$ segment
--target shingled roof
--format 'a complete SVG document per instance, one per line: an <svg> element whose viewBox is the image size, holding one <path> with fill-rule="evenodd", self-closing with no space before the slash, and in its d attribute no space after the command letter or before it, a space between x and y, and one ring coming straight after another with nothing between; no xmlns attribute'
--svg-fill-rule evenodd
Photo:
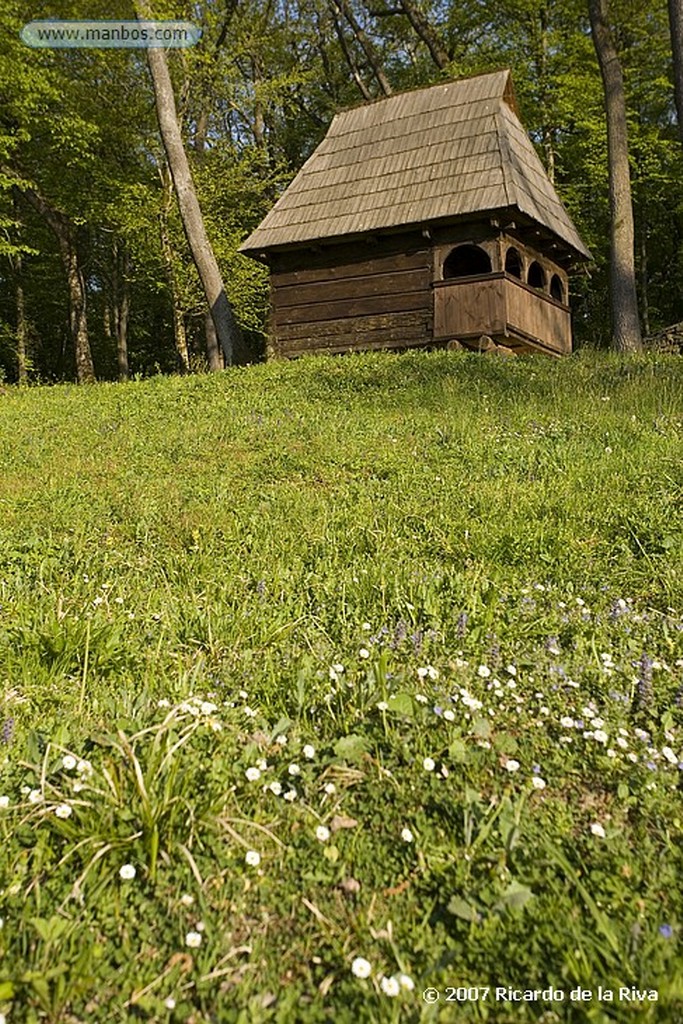
<svg viewBox="0 0 683 1024"><path fill-rule="evenodd" d="M276 247L296 245L431 222L479 212L515 208L555 234L582 258L590 257L517 116L509 69L392 96L336 115L327 134L261 224L241 246L241 252L256 254Z"/></svg>

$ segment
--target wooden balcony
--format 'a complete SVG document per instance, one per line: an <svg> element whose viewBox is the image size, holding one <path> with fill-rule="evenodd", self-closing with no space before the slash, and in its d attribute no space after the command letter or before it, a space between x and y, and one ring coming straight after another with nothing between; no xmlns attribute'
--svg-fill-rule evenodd
<svg viewBox="0 0 683 1024"><path fill-rule="evenodd" d="M457 340L465 344L474 343L483 335L488 335L496 342L521 352L539 350L555 355L569 354L572 348L570 308L545 292L529 286L509 274L499 272L434 282L434 341Z"/></svg>

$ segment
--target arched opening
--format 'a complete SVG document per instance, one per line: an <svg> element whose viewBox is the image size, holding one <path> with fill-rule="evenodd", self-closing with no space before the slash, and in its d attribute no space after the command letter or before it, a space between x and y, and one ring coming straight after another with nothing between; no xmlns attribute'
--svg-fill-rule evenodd
<svg viewBox="0 0 683 1024"><path fill-rule="evenodd" d="M545 289L546 283L546 275L542 266L537 261L533 261L529 267L527 281L530 286L539 289Z"/></svg>
<svg viewBox="0 0 683 1024"><path fill-rule="evenodd" d="M517 249L513 247L507 249L505 260L505 272L521 280L522 276L522 262L521 257Z"/></svg>
<svg viewBox="0 0 683 1024"><path fill-rule="evenodd" d="M554 274L551 279L550 288L550 293L553 298L560 302L564 303L565 300L564 289L562 282L558 274Z"/></svg>
<svg viewBox="0 0 683 1024"><path fill-rule="evenodd" d="M490 257L481 247L471 244L459 245L451 251L445 260L443 266L443 276L444 280L474 275L478 275L490 273L492 269Z"/></svg>

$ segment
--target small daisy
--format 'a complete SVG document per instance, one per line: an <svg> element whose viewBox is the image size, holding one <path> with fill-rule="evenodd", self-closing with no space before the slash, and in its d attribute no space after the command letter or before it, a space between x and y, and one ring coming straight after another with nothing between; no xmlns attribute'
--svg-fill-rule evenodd
<svg viewBox="0 0 683 1024"><path fill-rule="evenodd" d="M261 776L261 772L259 768L255 767L250 767L246 769L245 774L248 781L253 782L257 781Z"/></svg>
<svg viewBox="0 0 683 1024"><path fill-rule="evenodd" d="M535 789L540 790L544 789L546 786L546 782L541 776L535 775L532 779L532 785Z"/></svg>
<svg viewBox="0 0 683 1024"><path fill-rule="evenodd" d="M274 781L267 787L274 795L279 796L282 794L282 787L281 783L277 781Z"/></svg>
<svg viewBox="0 0 683 1024"><path fill-rule="evenodd" d="M363 979L367 978L370 976L372 968L370 963L364 957L356 957L351 964L351 970L355 977Z"/></svg>
<svg viewBox="0 0 683 1024"><path fill-rule="evenodd" d="M73 812L73 808L68 804L64 803L59 805L55 809L55 815L61 819L66 819L70 817Z"/></svg>
<svg viewBox="0 0 683 1024"><path fill-rule="evenodd" d="M604 744L608 741L608 737L607 733L602 730L598 729L593 732L593 738L597 741Z"/></svg>
<svg viewBox="0 0 683 1024"><path fill-rule="evenodd" d="M172 997L167 997L164 1003L165 1008L171 1011L171 1010L175 1009L176 1005L176 1000Z"/></svg>
<svg viewBox="0 0 683 1024"><path fill-rule="evenodd" d="M314 759L316 753L315 748L310 744L308 744L303 747L303 755L308 759Z"/></svg>
<svg viewBox="0 0 683 1024"><path fill-rule="evenodd" d="M77 762L76 758L70 754L66 754L62 759L62 765L64 769L68 771L72 770L76 768Z"/></svg>
<svg viewBox="0 0 683 1024"><path fill-rule="evenodd" d="M370 653L367 648L361 648L359 651L359 657L364 660L366 660L370 657Z"/></svg>
<svg viewBox="0 0 683 1024"><path fill-rule="evenodd" d="M333 795L336 791L336 787L334 783L331 782L326 784L324 788L324 792L328 795Z"/></svg>
<svg viewBox="0 0 683 1024"><path fill-rule="evenodd" d="M413 991L415 987L413 979L409 976L405 974L400 974L398 978L399 983L401 987L407 991Z"/></svg>
<svg viewBox="0 0 683 1024"><path fill-rule="evenodd" d="M180 897L180 902L182 906L189 907L193 905L195 901L194 897L191 894L185 893Z"/></svg>
<svg viewBox="0 0 683 1024"><path fill-rule="evenodd" d="M43 797L41 791L37 789L31 789L28 794L28 801L33 804L37 803L42 801Z"/></svg>
<svg viewBox="0 0 683 1024"><path fill-rule="evenodd" d="M288 743L286 735L282 734L279 734L276 738L276 743L281 746L285 746Z"/></svg>
<svg viewBox="0 0 683 1024"><path fill-rule="evenodd" d="M435 762L431 757L426 757L423 761L423 768L427 771L432 772L435 768Z"/></svg>
<svg viewBox="0 0 683 1024"><path fill-rule="evenodd" d="M384 712L388 710L388 706L387 702L383 701L377 703L377 707L380 711Z"/></svg>
<svg viewBox="0 0 683 1024"><path fill-rule="evenodd" d="M667 761L672 764L677 765L679 760L677 756L673 751L671 747L665 745L661 752Z"/></svg>
<svg viewBox="0 0 683 1024"><path fill-rule="evenodd" d="M512 773L518 771L520 767L520 763L514 759L507 759L504 765L505 770Z"/></svg>
<svg viewBox="0 0 683 1024"><path fill-rule="evenodd" d="M122 880L131 880L135 878L136 874L136 868L131 864L124 864L119 871L119 875Z"/></svg>
<svg viewBox="0 0 683 1024"><path fill-rule="evenodd" d="M491 676L491 671L486 665L480 664L477 670L477 673L480 678L487 678Z"/></svg>
<svg viewBox="0 0 683 1024"><path fill-rule="evenodd" d="M443 718L447 721L451 722L455 720L455 714L452 710L448 709L443 712Z"/></svg>
<svg viewBox="0 0 683 1024"><path fill-rule="evenodd" d="M383 977L380 983L381 988L385 995L392 997L398 996L400 992L400 986L398 980L393 977L389 978Z"/></svg>
<svg viewBox="0 0 683 1024"><path fill-rule="evenodd" d="M288 767L288 773L292 776L296 776L300 775L301 770L299 765L295 763L291 763Z"/></svg>
<svg viewBox="0 0 683 1024"><path fill-rule="evenodd" d="M402 830L401 835L402 840L407 843L412 843L414 839L414 835L410 829L406 827Z"/></svg>
<svg viewBox="0 0 683 1024"><path fill-rule="evenodd" d="M189 931L185 937L185 943L187 947L195 949L200 947L202 941L202 937L201 933L194 931Z"/></svg>
<svg viewBox="0 0 683 1024"><path fill-rule="evenodd" d="M0 809L7 809L10 804L10 800L9 796L5 795L0 795Z"/></svg>
<svg viewBox="0 0 683 1024"><path fill-rule="evenodd" d="M292 788L285 793L284 798L286 800L289 802L294 802L297 797L297 791Z"/></svg>
<svg viewBox="0 0 683 1024"><path fill-rule="evenodd" d="M261 858L259 852L252 850L248 850L245 856L245 861L247 865L252 867L256 867L260 864Z"/></svg>
<svg viewBox="0 0 683 1024"><path fill-rule="evenodd" d="M606 834L604 828L601 824L596 822L591 824L590 829L591 833L595 836L601 838L605 838Z"/></svg>
<svg viewBox="0 0 683 1024"><path fill-rule="evenodd" d="M560 720L560 725L564 728L573 728L575 723L571 717L567 716L563 716Z"/></svg>
<svg viewBox="0 0 683 1024"><path fill-rule="evenodd" d="M317 840L323 843L328 841L330 837L330 830L325 826L322 825L317 827L315 833Z"/></svg>

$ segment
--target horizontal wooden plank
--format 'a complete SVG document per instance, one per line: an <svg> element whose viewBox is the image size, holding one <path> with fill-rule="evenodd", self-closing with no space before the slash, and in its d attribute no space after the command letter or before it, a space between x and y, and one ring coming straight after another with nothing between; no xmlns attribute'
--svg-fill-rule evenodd
<svg viewBox="0 0 683 1024"><path fill-rule="evenodd" d="M378 247L357 246L355 252L348 251L346 247L332 256L328 255L326 259L315 259L314 254L299 255L298 264L291 261L281 270L274 264L271 270L271 282L274 287L353 278L380 273L387 273L422 268L430 269L431 263L431 251L424 247L414 250L409 249L391 253L382 252Z"/></svg>
<svg viewBox="0 0 683 1024"><path fill-rule="evenodd" d="M420 233L412 229L394 234L340 241L312 247L293 249L269 253L269 263L273 273L283 273L334 268L342 263L352 265L395 256L412 255L418 252L428 253L429 246Z"/></svg>
<svg viewBox="0 0 683 1024"><path fill-rule="evenodd" d="M430 269L425 266L419 268L355 277L351 279L333 279L311 283L280 286L276 280L272 281L271 302L276 310L304 304L341 300L350 297L355 299L378 295L392 295L413 291L424 291L428 293L431 277ZM343 267L339 271L343 276Z"/></svg>
<svg viewBox="0 0 683 1024"><path fill-rule="evenodd" d="M340 354L345 352L391 350L415 347L422 347L430 344L431 340L423 336L414 336L408 335L389 337L359 339L358 335L350 335L337 338L332 341L318 338L314 339L302 339L296 342L288 342L278 347L278 354L280 358L293 358L299 356L315 354Z"/></svg>
<svg viewBox="0 0 683 1024"><path fill-rule="evenodd" d="M398 312L352 318L344 318L326 321L322 330L318 325L313 326L309 323L284 325L277 330L278 339L287 340L311 336L327 338L354 332L369 335L375 332L402 331L406 333L413 333L417 336L424 332L431 333L432 317L430 309L418 311Z"/></svg>
<svg viewBox="0 0 683 1024"><path fill-rule="evenodd" d="M275 308L272 312L276 334L280 327L288 324L319 323L331 320L406 311L428 310L431 305L431 291L426 288L395 295L384 295L355 298L351 297L334 301L300 305L283 309Z"/></svg>

